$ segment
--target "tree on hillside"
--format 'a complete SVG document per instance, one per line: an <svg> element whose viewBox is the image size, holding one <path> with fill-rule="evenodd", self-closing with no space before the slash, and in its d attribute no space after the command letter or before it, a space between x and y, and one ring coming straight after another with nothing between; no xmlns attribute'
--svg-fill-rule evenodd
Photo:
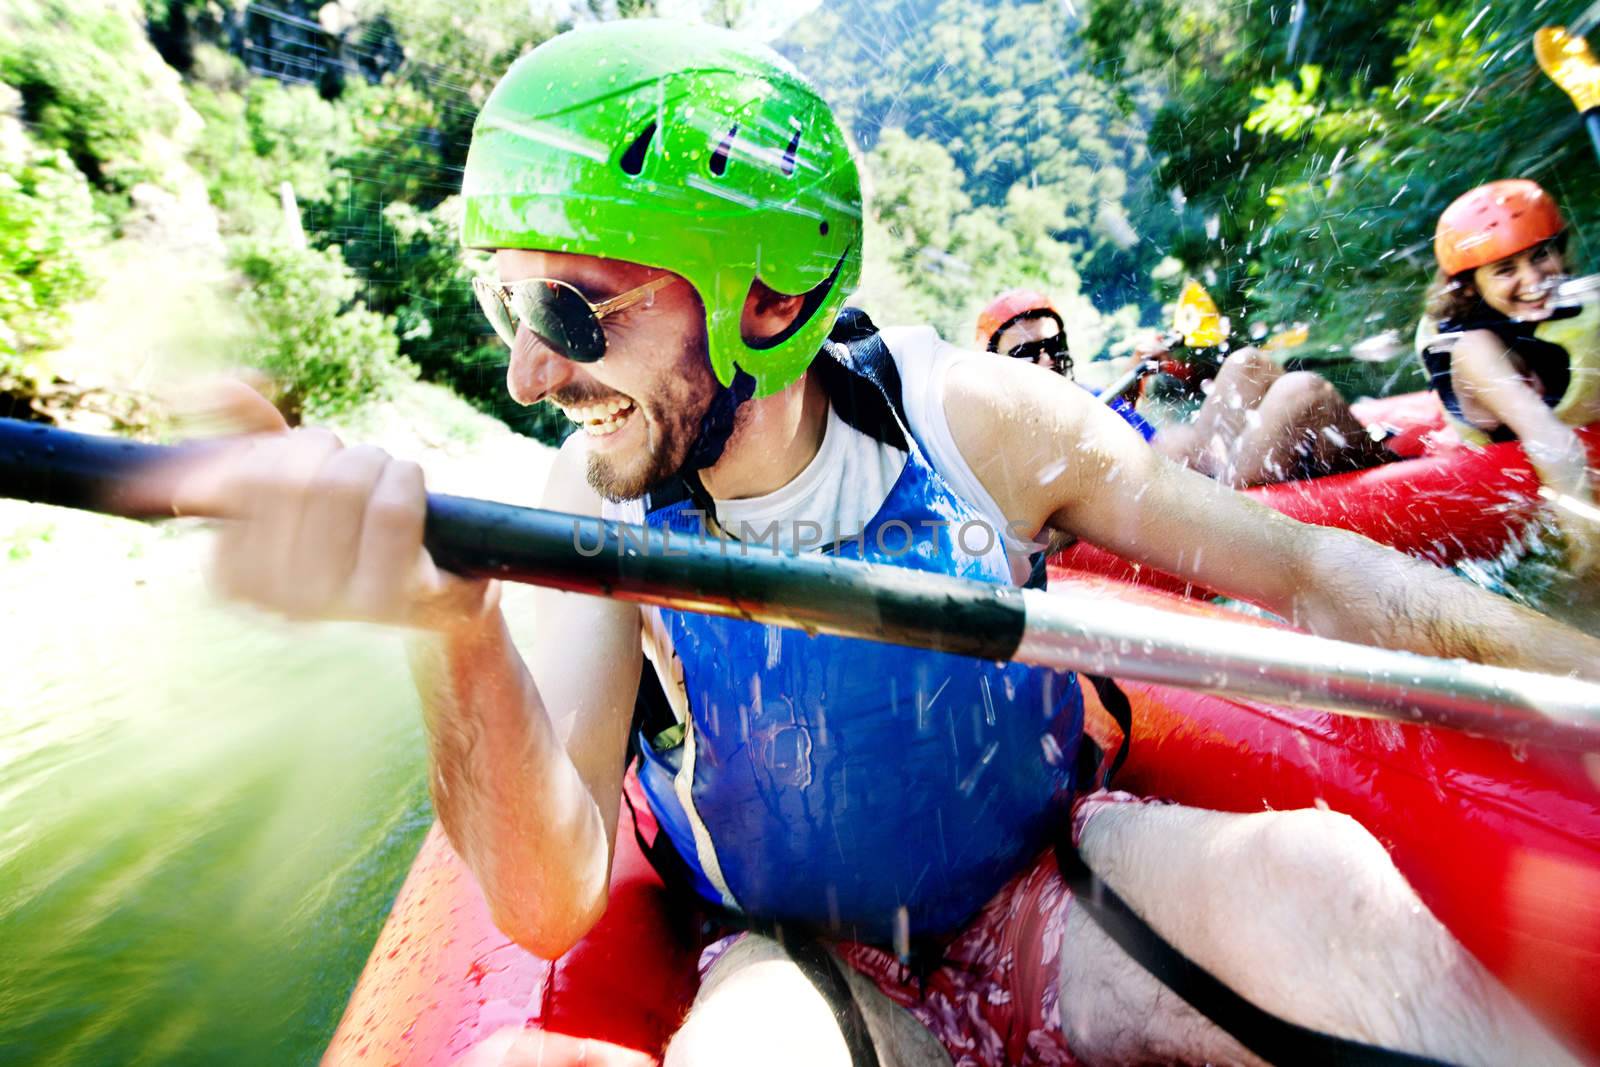
<svg viewBox="0 0 1600 1067"><path fill-rule="evenodd" d="M1149 271L1161 258L1170 208L1150 200L1143 116L1154 110L1153 92L1136 78L1114 90L1090 74L1076 25L1060 5L1022 0L904 0L886 5L863 0L831 0L793 29L782 47L820 86L862 147L872 152L869 177L890 238L915 243L886 253L904 271L920 271L943 256L971 264L953 240L959 229L972 248L1005 257L963 280L960 270L906 275L906 288L925 290L947 315L982 304L999 287L1029 279L1061 278L1066 301L1085 294L1089 317L1135 303L1153 315L1157 305L1149 286ZM902 167L920 175L907 141L938 147L950 161L949 177L922 177L907 188L884 169Z"/></svg>

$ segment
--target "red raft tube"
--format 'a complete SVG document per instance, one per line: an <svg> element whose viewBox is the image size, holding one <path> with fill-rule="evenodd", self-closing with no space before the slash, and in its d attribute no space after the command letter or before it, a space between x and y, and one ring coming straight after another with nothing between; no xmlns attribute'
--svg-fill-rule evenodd
<svg viewBox="0 0 1600 1067"><path fill-rule="evenodd" d="M1206 808L1242 812L1320 807L1352 815L1380 840L1432 911L1478 959L1581 1055L1600 1063L1600 802L1600 756L1517 747L1447 731L1277 707L1145 684L1128 684L1135 724L1130 756L1117 787ZM402 889L323 1061L333 1065L473 1065L473 1049L491 1064L494 1041L522 1031L543 1045L525 1061L547 1067L636 1067L654 1062L693 998L697 958L694 918L674 906L638 847L627 809L623 809L608 912L581 944L553 964L528 955L496 929L474 879L435 826ZM1239 617L1209 603L1056 570L1051 586L1139 600L1205 617ZM1106 745L1114 740L1090 693L1090 731ZM634 789L641 833L652 839L656 827Z"/></svg>
<svg viewBox="0 0 1600 1067"><path fill-rule="evenodd" d="M1444 423L1444 414L1434 393L1422 392L1354 404L1351 411L1365 424L1393 431L1387 445L1406 459L1363 471L1248 489L1245 494L1302 522L1351 530L1406 553L1445 565L1463 560L1495 558L1526 530L1541 507L1539 478L1518 444L1508 442L1481 447L1464 445ZM1079 542L1055 559L1062 568L1177 592L1195 592L1180 578L1134 564L1097 546ZM1600 466L1600 427L1599 423L1577 431L1589 452L1591 465Z"/></svg>

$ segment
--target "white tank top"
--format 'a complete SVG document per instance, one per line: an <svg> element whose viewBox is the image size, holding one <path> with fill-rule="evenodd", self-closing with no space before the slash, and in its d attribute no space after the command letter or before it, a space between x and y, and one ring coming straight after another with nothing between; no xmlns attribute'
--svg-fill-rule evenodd
<svg viewBox="0 0 1600 1067"><path fill-rule="evenodd" d="M760 497L714 501L718 524L731 536L793 553L799 541L802 549L815 549L856 536L878 511L907 460L905 453L847 425L830 406L821 444L815 458L787 485ZM1029 557L1042 546L1023 540L1007 529L1009 521L976 476L953 439L944 407L944 382L950 367L965 359L992 359L996 357L960 349L942 340L930 326L885 328L881 334L899 369L906 422L927 460L960 496L978 509L1003 543L1015 582L1022 585L1031 571ZM644 522L643 501L603 502L605 518L634 523Z"/></svg>

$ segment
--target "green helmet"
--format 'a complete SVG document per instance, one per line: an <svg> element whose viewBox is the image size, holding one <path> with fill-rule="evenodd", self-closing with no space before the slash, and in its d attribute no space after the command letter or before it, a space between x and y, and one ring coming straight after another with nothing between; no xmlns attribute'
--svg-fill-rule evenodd
<svg viewBox="0 0 1600 1067"><path fill-rule="evenodd" d="M517 61L494 89L477 119L463 179L463 245L476 248L525 248L614 258L675 272L694 285L706 309L710 362L720 382L730 385L739 367L755 378L757 396L773 393L798 379L822 346L842 303L859 278L862 237L860 181L843 133L820 96L789 63L769 49L730 31L657 20L624 20L563 33ZM795 326L760 348L744 343L739 325L746 297L757 279L780 293L808 296Z"/></svg>

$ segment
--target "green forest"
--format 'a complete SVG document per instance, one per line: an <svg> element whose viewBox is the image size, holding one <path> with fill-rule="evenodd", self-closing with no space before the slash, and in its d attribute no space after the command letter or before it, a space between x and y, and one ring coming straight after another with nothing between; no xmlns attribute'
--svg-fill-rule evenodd
<svg viewBox="0 0 1600 1067"><path fill-rule="evenodd" d="M820 85L858 143L869 193L867 269L858 300L882 321L930 321L955 342L969 343L976 310L1000 289L1030 284L1058 298L1079 360L1126 350L1134 333L1158 326L1184 277L1200 278L1233 321L1236 344L1300 322L1309 326L1308 354L1332 369L1357 340L1414 323L1431 267L1432 221L1453 196L1485 180L1520 174L1546 183L1581 227L1596 212L1591 148L1570 102L1536 70L1529 42L1538 25L1578 18L1580 4L1483 5L1479 0L1082 0L824 0L772 42ZM341 410L414 377L444 384L524 432L550 439L563 431L546 411L512 406L502 389L503 352L481 323L466 282L483 265L456 247L454 194L477 106L511 59L554 33L585 20L657 14L654 0L589 0L566 7L459 0L354 0L252 4L232 0L0 0L0 391L16 398L44 378L76 304L106 284L96 251L130 235L155 203L199 182L230 275L230 356L271 376L286 407L312 418ZM777 5L726 0L704 6L701 17L728 25L770 25ZM303 240L283 203L284 182L292 189ZM1397 363L1373 381L1410 382Z"/></svg>

